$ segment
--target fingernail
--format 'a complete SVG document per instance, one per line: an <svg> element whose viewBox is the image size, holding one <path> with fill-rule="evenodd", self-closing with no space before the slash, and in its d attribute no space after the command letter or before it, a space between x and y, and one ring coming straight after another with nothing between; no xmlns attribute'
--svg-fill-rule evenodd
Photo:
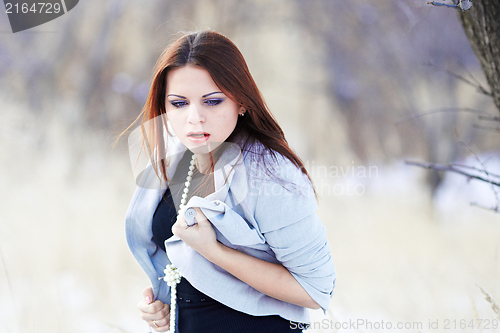
<svg viewBox="0 0 500 333"><path fill-rule="evenodd" d="M152 301L150 296L147 296L145 300L147 304L151 304L151 300Z"/></svg>

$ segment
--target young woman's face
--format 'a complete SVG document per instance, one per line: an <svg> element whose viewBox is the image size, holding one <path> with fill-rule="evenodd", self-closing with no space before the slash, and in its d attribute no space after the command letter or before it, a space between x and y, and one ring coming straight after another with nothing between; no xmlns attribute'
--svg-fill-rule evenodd
<svg viewBox="0 0 500 333"><path fill-rule="evenodd" d="M166 106L167 118L175 135L193 152L201 154L211 152L229 137L236 125L238 116L244 109L227 97L216 85L207 71L199 66L188 65L168 71L167 75L166 100Z"/></svg>

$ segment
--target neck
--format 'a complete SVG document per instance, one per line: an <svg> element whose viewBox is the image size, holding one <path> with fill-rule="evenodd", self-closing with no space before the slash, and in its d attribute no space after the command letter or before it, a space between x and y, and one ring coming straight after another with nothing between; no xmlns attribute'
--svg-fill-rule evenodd
<svg viewBox="0 0 500 333"><path fill-rule="evenodd" d="M197 168L200 173L208 174L214 171L215 159L211 151L210 153L204 154L195 154L196 162L196 164L195 164Z"/></svg>
<svg viewBox="0 0 500 333"><path fill-rule="evenodd" d="M211 151L207 153L196 153L195 151L196 164L195 164L199 172L206 174L212 173L215 169L215 165L219 158L222 154L224 150L223 145L220 145Z"/></svg>

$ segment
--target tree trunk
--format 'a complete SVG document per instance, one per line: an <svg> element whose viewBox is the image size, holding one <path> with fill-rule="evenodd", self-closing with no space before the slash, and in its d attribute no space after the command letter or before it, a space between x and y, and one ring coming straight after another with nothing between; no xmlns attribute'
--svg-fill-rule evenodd
<svg viewBox="0 0 500 333"><path fill-rule="evenodd" d="M474 0L472 8L470 10L459 12L459 18L475 53L480 62L490 88L495 105L500 113L500 1L496 0Z"/></svg>

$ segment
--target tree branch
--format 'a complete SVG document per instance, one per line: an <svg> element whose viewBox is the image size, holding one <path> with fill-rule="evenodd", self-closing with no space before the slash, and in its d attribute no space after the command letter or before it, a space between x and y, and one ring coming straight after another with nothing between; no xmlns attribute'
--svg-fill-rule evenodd
<svg viewBox="0 0 500 333"><path fill-rule="evenodd" d="M479 115L478 118L480 120L492 121L496 121L500 122L500 117L496 116L487 116Z"/></svg>
<svg viewBox="0 0 500 333"><path fill-rule="evenodd" d="M491 306L492 310L496 313L498 319L500 319L500 308L498 304L496 302L489 294L487 291L477 284L476 285L484 295L486 300Z"/></svg>
<svg viewBox="0 0 500 333"><path fill-rule="evenodd" d="M453 107L449 108L441 108L432 110L422 113L414 113L407 116L403 117L395 123L398 125L403 122L414 119L429 115L440 113L451 112L461 112L477 114L481 117L495 117L491 115L482 111L470 108L464 108Z"/></svg>
<svg viewBox="0 0 500 333"><path fill-rule="evenodd" d="M427 2L430 4L436 6L442 6L459 9L460 11L464 11L469 10L472 6L472 1L470 0L452 0L454 4L452 5L434 1Z"/></svg>
<svg viewBox="0 0 500 333"><path fill-rule="evenodd" d="M495 207L489 207L477 204L478 203L472 202L471 201L470 205L475 207L491 211L498 213L500 212L500 208L497 204Z"/></svg>
<svg viewBox="0 0 500 333"><path fill-rule="evenodd" d="M500 175L495 174L488 171L484 169L482 169L475 167L467 165L459 164L453 164L453 166L463 168L474 170L485 174L488 176L492 176L500 179Z"/></svg>
<svg viewBox="0 0 500 333"><path fill-rule="evenodd" d="M491 91L494 103L498 110L500 110L500 24L498 18L500 14L500 2L493 0L475 0L472 10L457 13L472 47L480 63Z"/></svg>
<svg viewBox="0 0 500 333"><path fill-rule="evenodd" d="M442 69L437 66L435 66L432 62L428 62L424 64L435 69L439 71L443 71L450 76L459 80L472 87L473 87L479 92L487 96L492 97L493 97L493 94L481 85L479 81L465 68L464 69L468 72L471 79L465 77L459 74L455 73L450 70L446 69Z"/></svg>
<svg viewBox="0 0 500 333"><path fill-rule="evenodd" d="M494 127L482 126L475 124L473 124L473 128L484 130L496 132L500 132L500 127Z"/></svg>
<svg viewBox="0 0 500 333"><path fill-rule="evenodd" d="M429 1L431 2L426 3L434 6L444 6L446 7L459 9L460 7L458 5L450 4L446 4L434 1Z"/></svg>
<svg viewBox="0 0 500 333"><path fill-rule="evenodd" d="M454 73L449 70L445 70L447 74L471 86L475 88L480 92L485 95L491 97L493 96L492 92L489 91L485 88L478 82L475 79L473 80L477 82L474 82L458 74Z"/></svg>
<svg viewBox="0 0 500 333"><path fill-rule="evenodd" d="M417 166L422 167L428 169L439 171L453 172L464 176L468 178L468 180L473 179L479 180L496 186L500 187L500 182L489 179L483 177L460 169L462 166L452 165L448 164L448 165L443 164L431 163L412 161L405 160L405 164ZM488 174L486 170L483 171Z"/></svg>

